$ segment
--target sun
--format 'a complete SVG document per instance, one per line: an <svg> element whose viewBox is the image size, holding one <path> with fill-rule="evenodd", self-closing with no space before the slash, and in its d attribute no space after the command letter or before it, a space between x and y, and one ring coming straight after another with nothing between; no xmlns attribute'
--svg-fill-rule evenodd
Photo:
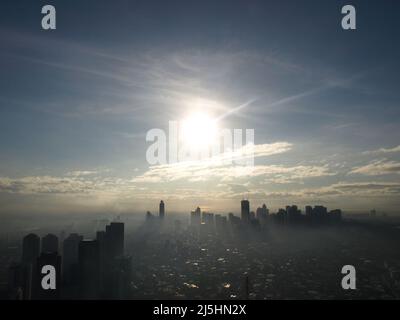
<svg viewBox="0 0 400 320"><path fill-rule="evenodd" d="M203 148L208 147L215 143L217 135L217 121L204 113L195 113L184 119L181 123L181 137L184 143L190 147L195 149L199 149Z"/></svg>

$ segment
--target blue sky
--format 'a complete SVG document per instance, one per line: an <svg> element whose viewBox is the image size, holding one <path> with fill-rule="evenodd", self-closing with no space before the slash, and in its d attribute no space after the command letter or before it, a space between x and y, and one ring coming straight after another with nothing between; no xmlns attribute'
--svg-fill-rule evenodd
<svg viewBox="0 0 400 320"><path fill-rule="evenodd" d="M2 212L129 212L155 209L159 199L165 199L168 209L186 212L198 205L217 212L237 211L238 201L245 196L256 206L266 203L274 209L293 202L300 205L321 203L331 208L340 207L349 210L368 210L375 208L395 213L400 203L400 133L399 50L400 5L395 1L351 1L357 11L357 31L341 30L341 8L347 1L320 1L244 1L50 1L57 9L57 30L43 31L40 26L42 1L1 1L0 8L0 198ZM144 158L149 144L145 139L146 132L153 128L168 129L168 120L180 120L197 106L217 117L228 112L220 125L229 128L254 128L255 142L262 151L255 159L255 172L238 175L228 168L195 167L185 172L169 166L151 167ZM230 114L236 108L251 101L246 107Z"/></svg>

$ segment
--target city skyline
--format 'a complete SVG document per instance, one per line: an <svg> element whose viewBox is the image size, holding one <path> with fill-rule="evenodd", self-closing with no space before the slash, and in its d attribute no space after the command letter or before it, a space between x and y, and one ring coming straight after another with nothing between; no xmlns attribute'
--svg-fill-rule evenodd
<svg viewBox="0 0 400 320"><path fill-rule="evenodd" d="M185 213L198 206L210 212L238 212L237 202L246 198L259 207L265 202L275 211L288 202L304 207L312 203L349 212L369 212L374 209L396 215L400 214L400 93L398 89L400 62L398 3L393 1L387 3L354 1L357 11L358 30L346 31L340 27L342 1L326 2L307 0L300 7L296 1L240 1L233 3L229 1L172 1L155 5L122 0L118 6L100 0L96 6L84 1L79 10L64 1L52 1L57 10L57 30L45 31L40 28L40 3L27 2L17 7L13 0L0 3L0 33L2 40L0 55L0 214L55 214L104 213L115 214L157 212L157 202L162 198L168 207L166 212ZM204 143L213 143L213 129L254 129L254 166L227 165L204 160L162 164L148 164L146 153L152 142L145 140L148 130L161 129L168 135L169 121L184 121L190 119L185 132L187 144L195 148Z"/></svg>

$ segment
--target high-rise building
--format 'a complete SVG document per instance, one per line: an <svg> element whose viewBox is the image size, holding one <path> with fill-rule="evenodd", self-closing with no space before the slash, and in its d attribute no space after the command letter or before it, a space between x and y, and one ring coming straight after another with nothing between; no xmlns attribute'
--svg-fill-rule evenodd
<svg viewBox="0 0 400 320"><path fill-rule="evenodd" d="M105 298L118 299L126 299L130 298L130 290L132 267L132 258L129 256L121 256L116 258L113 265L112 274L112 281L109 295Z"/></svg>
<svg viewBox="0 0 400 320"><path fill-rule="evenodd" d="M23 264L32 263L36 263L36 259L37 259L40 253L40 238L36 234L30 233L32 234L29 234L23 238L22 253L22 262Z"/></svg>
<svg viewBox="0 0 400 320"><path fill-rule="evenodd" d="M97 240L82 240L79 244L79 265L80 287L81 299L100 299L100 261L99 244Z"/></svg>
<svg viewBox="0 0 400 320"><path fill-rule="evenodd" d="M262 210L263 214L268 215L269 215L269 210L265 204L262 205Z"/></svg>
<svg viewBox="0 0 400 320"><path fill-rule="evenodd" d="M315 205L313 209L313 218L316 222L321 223L322 223L328 220L328 213L327 208L321 205Z"/></svg>
<svg viewBox="0 0 400 320"><path fill-rule="evenodd" d="M201 210L198 206L196 210L191 212L191 225L193 226L197 226L201 224Z"/></svg>
<svg viewBox="0 0 400 320"><path fill-rule="evenodd" d="M100 267L99 271L100 275L100 281L99 288L101 292L102 298L111 299L114 297L115 293L114 281L116 264L124 255L124 223L120 222L113 222L106 227L105 233L101 232L97 233Z"/></svg>
<svg viewBox="0 0 400 320"><path fill-rule="evenodd" d="M259 221L260 225L265 225L267 220L268 214L269 216L269 211L266 206L267 205L263 204L262 207L258 207L256 211L256 219Z"/></svg>
<svg viewBox="0 0 400 320"><path fill-rule="evenodd" d="M56 251L48 252L47 251L41 253L37 260L37 265L35 277L34 294L34 299L45 300L56 300L60 298L61 288L61 257ZM52 271L44 270L44 266L53 266L55 273L55 288L47 289L42 286L43 282L47 283L53 281L51 280L46 281L45 277L51 274Z"/></svg>
<svg viewBox="0 0 400 320"><path fill-rule="evenodd" d="M124 223L120 222L111 222L110 225L106 226L106 231L105 238L108 254L108 258L114 258L118 256L122 256L124 253Z"/></svg>
<svg viewBox="0 0 400 320"><path fill-rule="evenodd" d="M241 218L243 222L249 222L250 220L250 204L248 200L242 200L241 203Z"/></svg>
<svg viewBox="0 0 400 320"><path fill-rule="evenodd" d="M24 279L23 277L24 273L24 269L23 265L13 262L12 262L8 269L8 298L11 300L21 300L25 297L23 297L24 289Z"/></svg>
<svg viewBox="0 0 400 320"><path fill-rule="evenodd" d="M342 217L342 213L341 209L334 209L329 212L329 217L331 222L338 222L340 221Z"/></svg>
<svg viewBox="0 0 400 320"><path fill-rule="evenodd" d="M21 287L23 298L26 300L30 300L33 298L34 290L34 279L36 272L37 262L40 252L40 238L35 234L30 233L23 238L22 258L21 275L21 281L22 285Z"/></svg>
<svg viewBox="0 0 400 320"><path fill-rule="evenodd" d="M293 206L287 206L286 209L286 216L285 218L287 223L296 223L300 221L301 217L301 212L296 205L291 205Z"/></svg>
<svg viewBox="0 0 400 320"><path fill-rule="evenodd" d="M63 278L66 283L70 283L78 280L78 270L79 244L84 238L76 233L72 233L63 241L63 267L62 271L63 275Z"/></svg>
<svg viewBox="0 0 400 320"><path fill-rule="evenodd" d="M163 201L164 200L161 200L159 206L159 216L162 220L164 218L165 214L165 205Z"/></svg>
<svg viewBox="0 0 400 320"><path fill-rule="evenodd" d="M48 234L42 238L42 248L41 252L47 253L58 252L58 238L56 235L52 234Z"/></svg>

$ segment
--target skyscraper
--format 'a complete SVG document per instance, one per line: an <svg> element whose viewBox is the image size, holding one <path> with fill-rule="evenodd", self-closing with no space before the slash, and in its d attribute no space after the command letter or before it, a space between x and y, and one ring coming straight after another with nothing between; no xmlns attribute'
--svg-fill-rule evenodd
<svg viewBox="0 0 400 320"><path fill-rule="evenodd" d="M105 239L109 258L114 258L118 256L122 256L124 252L124 223L120 222L111 222L110 225L106 226L106 230Z"/></svg>
<svg viewBox="0 0 400 320"><path fill-rule="evenodd" d="M36 234L30 233L32 234L29 234L23 238L22 259L22 263L24 264L31 263L35 263L38 256L39 256L40 252L40 238Z"/></svg>
<svg viewBox="0 0 400 320"><path fill-rule="evenodd" d="M100 264L99 245L97 240L82 240L79 244L79 263L80 285L81 286L80 290L82 299L98 299L100 296Z"/></svg>
<svg viewBox="0 0 400 320"><path fill-rule="evenodd" d="M56 235L52 234L48 234L42 238L42 251L40 252L49 253L54 252L58 252L58 238Z"/></svg>
<svg viewBox="0 0 400 320"><path fill-rule="evenodd" d="M110 299L114 297L115 293L114 283L116 266L118 259L122 258L124 254L124 223L120 222L112 222L110 225L106 226L106 230L104 234L99 232L97 235L99 252L100 268L100 284L101 294L103 298Z"/></svg>
<svg viewBox="0 0 400 320"><path fill-rule="evenodd" d="M201 210L198 206L196 209L196 210L191 212L191 224L192 226L196 226L201 224Z"/></svg>
<svg viewBox="0 0 400 320"><path fill-rule="evenodd" d="M35 234L30 233L23 238L22 261L22 266L21 270L23 298L27 300L33 299L32 298L34 286L34 278L36 271L37 259L40 253L40 238Z"/></svg>
<svg viewBox="0 0 400 320"><path fill-rule="evenodd" d="M249 222L250 218L250 205L248 200L242 200L241 203L241 218L243 222Z"/></svg>
<svg viewBox="0 0 400 320"><path fill-rule="evenodd" d="M34 297L35 299L46 300L55 300L60 298L61 288L60 289L61 281L61 256L59 256L57 252L42 252L37 261L37 267L35 276ZM42 287L42 283L43 279L49 273L42 273L42 267L51 265L55 270L55 283L56 285L54 289L46 289Z"/></svg>
<svg viewBox="0 0 400 320"><path fill-rule="evenodd" d="M79 244L84 238L76 233L72 233L63 241L63 277L65 282L68 283L72 282L77 279L78 271L78 264Z"/></svg>
<svg viewBox="0 0 400 320"><path fill-rule="evenodd" d="M164 218L165 214L165 205L163 201L164 200L161 200L159 206L159 216L162 220Z"/></svg>

